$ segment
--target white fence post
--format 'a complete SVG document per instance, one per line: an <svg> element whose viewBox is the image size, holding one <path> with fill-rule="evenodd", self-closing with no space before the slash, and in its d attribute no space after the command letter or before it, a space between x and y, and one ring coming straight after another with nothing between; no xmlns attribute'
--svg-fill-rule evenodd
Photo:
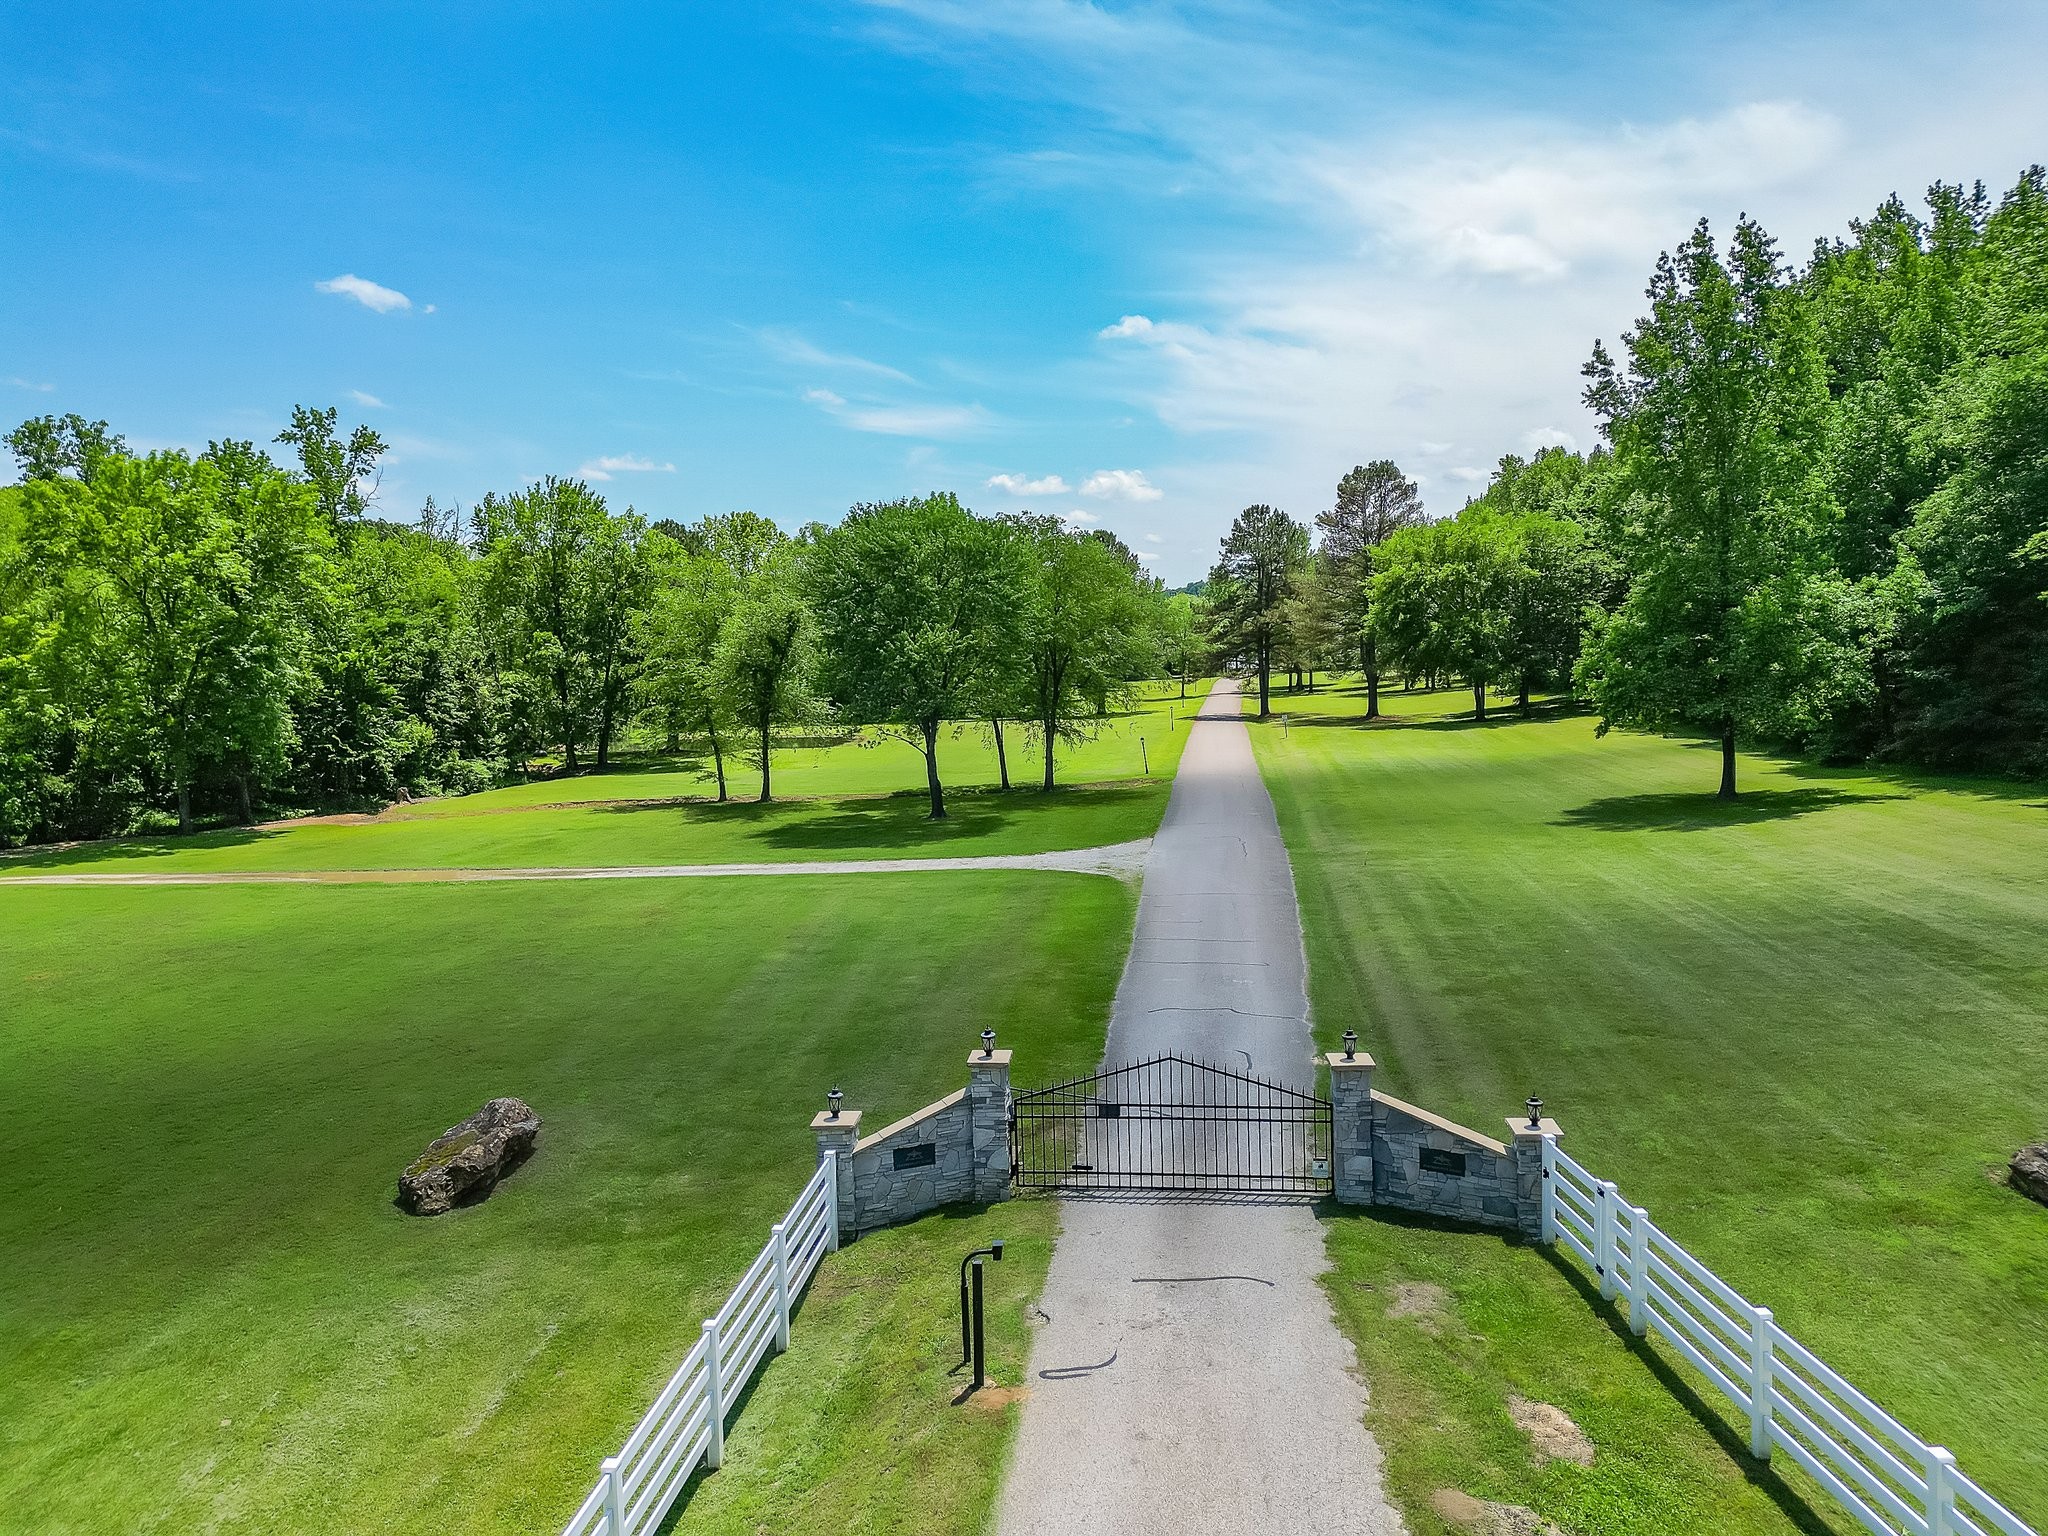
<svg viewBox="0 0 2048 1536"><path fill-rule="evenodd" d="M839 1194L836 1151L828 1151L824 1154L827 1173L828 1195L827 1199L828 1221L827 1251L836 1252L840 1247L839 1213L838 1208Z"/></svg>
<svg viewBox="0 0 2048 1536"><path fill-rule="evenodd" d="M1753 1455L1760 1460L1769 1461L1772 1449L1770 1435L1773 1365L1775 1350L1775 1326L1773 1313L1769 1308L1757 1307L1752 1309L1750 1402L1751 1446Z"/></svg>
<svg viewBox="0 0 2048 1536"><path fill-rule="evenodd" d="M724 1397L720 1356L720 1331L716 1318L706 1320L702 1326L705 1355L707 1412L707 1440L704 1460L707 1468L715 1469L722 1465L724 1442Z"/></svg>
<svg viewBox="0 0 2048 1536"><path fill-rule="evenodd" d="M1595 1253L1602 1300L1612 1302L1618 1292L1615 1257L1615 1228L1614 1209L1618 1188L1610 1181L1600 1181L1596 1187Z"/></svg>
<svg viewBox="0 0 2048 1536"><path fill-rule="evenodd" d="M1649 1275L1650 1226L1646 1207L1630 1206L1629 1318L1631 1330L1638 1337L1645 1336L1650 1316Z"/></svg>
<svg viewBox="0 0 2048 1536"><path fill-rule="evenodd" d="M625 1536L623 1484L620 1458L612 1455L601 1462L601 1479L605 1488L604 1505L606 1521L606 1536Z"/></svg>
<svg viewBox="0 0 2048 1536"><path fill-rule="evenodd" d="M786 1352L790 1345L790 1300L788 1274L786 1225L778 1222L772 1229L775 1299L777 1313L776 1352Z"/></svg>
<svg viewBox="0 0 2048 1536"><path fill-rule="evenodd" d="M1558 1177L1556 1169L1557 1143L1555 1135L1546 1134L1541 1139L1541 1241L1546 1245L1554 1245L1557 1240L1556 1194L1555 1187Z"/></svg>
<svg viewBox="0 0 2048 1536"><path fill-rule="evenodd" d="M1957 1529L1955 1518L1955 1492L1952 1474L1955 1467L1955 1458L1945 1447L1928 1447L1927 1456L1928 1488L1926 1506L1929 1536L1953 1536Z"/></svg>

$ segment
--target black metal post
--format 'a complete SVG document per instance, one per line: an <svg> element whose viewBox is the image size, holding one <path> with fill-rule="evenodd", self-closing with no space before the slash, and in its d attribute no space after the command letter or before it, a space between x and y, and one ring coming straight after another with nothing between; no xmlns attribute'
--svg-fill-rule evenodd
<svg viewBox="0 0 2048 1536"><path fill-rule="evenodd" d="M972 1262L972 1347L973 1387L978 1390L985 1384L985 1346L983 1304L983 1260L977 1256Z"/></svg>
<svg viewBox="0 0 2048 1536"><path fill-rule="evenodd" d="M972 1356L970 1324L968 1261L963 1261L960 1274L960 1315L963 1365L970 1363ZM979 1261L975 1259L976 1268Z"/></svg>

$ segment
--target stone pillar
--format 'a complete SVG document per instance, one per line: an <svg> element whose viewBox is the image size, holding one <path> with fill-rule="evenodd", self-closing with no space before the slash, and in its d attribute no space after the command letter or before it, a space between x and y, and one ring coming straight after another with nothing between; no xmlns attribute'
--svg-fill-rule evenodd
<svg viewBox="0 0 2048 1536"><path fill-rule="evenodd" d="M852 1241L858 1232L854 1174L854 1149L858 1140L861 1111L842 1109L836 1117L828 1112L821 1112L814 1116L812 1127L817 1139L818 1162L823 1163L827 1151L837 1153L837 1187L838 1227L842 1243Z"/></svg>
<svg viewBox="0 0 2048 1536"><path fill-rule="evenodd" d="M1341 1204L1372 1205L1374 1183L1372 1081L1375 1063L1370 1055L1362 1051L1347 1059L1341 1051L1327 1053L1324 1059L1330 1071L1332 1104L1332 1166L1334 1198Z"/></svg>
<svg viewBox="0 0 2048 1536"><path fill-rule="evenodd" d="M1548 1240L1542 1221L1543 1189L1542 1143L1546 1137L1553 1138L1561 1145L1563 1133L1555 1119L1542 1118L1532 1127L1526 1115L1508 1117L1515 1171L1517 1228L1525 1240L1538 1243Z"/></svg>
<svg viewBox="0 0 2048 1536"><path fill-rule="evenodd" d="M1009 1128L1011 1051L1003 1049L989 1052L973 1051L968 1058L974 1200L985 1203L1007 1199L1011 1191Z"/></svg>

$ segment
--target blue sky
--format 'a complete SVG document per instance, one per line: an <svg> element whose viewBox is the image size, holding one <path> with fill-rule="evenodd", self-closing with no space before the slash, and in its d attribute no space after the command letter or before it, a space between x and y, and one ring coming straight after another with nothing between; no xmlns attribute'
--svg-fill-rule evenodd
<svg viewBox="0 0 2048 1536"><path fill-rule="evenodd" d="M1202 575L1233 512L1260 500L1312 517L1352 463L1390 455L1422 480L1433 511L1454 511L1501 453L1594 438L1577 398L1579 363L1634 318L1650 263L1700 216L1760 215L1792 254L1894 191L1981 177L1999 191L2048 150L2048 97L2029 76L2048 45L2048 6L2008 5L1086 5L1060 0L906 0L773 6L119 6L15 2L0 29L0 417L72 410L110 420L140 447L273 435L295 401L336 404L392 442L378 510L395 518L551 473L592 475L615 503L678 518L749 506L793 526L864 500L948 487L984 511L1032 506L1115 529L1173 583Z"/></svg>

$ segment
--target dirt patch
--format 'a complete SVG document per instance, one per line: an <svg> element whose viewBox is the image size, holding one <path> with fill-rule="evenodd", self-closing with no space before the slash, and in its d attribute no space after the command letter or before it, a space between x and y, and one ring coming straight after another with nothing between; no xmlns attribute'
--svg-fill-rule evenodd
<svg viewBox="0 0 2048 1536"><path fill-rule="evenodd" d="M1511 1394L1507 1403L1511 1420L1530 1438L1532 1452L1539 1463L1551 1460L1565 1460L1581 1466L1592 1466L1596 1452L1596 1446L1561 1409L1552 1404L1529 1400Z"/></svg>
<svg viewBox="0 0 2048 1536"><path fill-rule="evenodd" d="M1560 1528L1527 1508L1478 1499L1456 1489L1440 1488L1430 1495L1431 1506L1440 1517L1476 1536L1567 1536Z"/></svg>
<svg viewBox="0 0 2048 1536"><path fill-rule="evenodd" d="M1396 1285L1393 1300L1386 1313L1390 1319L1410 1319L1429 1333L1436 1334L1450 1320L1450 1298L1443 1287L1429 1282L1401 1282Z"/></svg>
<svg viewBox="0 0 2048 1536"><path fill-rule="evenodd" d="M1000 1414L1014 1403L1022 1401L1029 1393L1025 1386L1002 1386L990 1383L977 1390L956 1387L949 1392L949 1400L952 1404L977 1413L993 1415Z"/></svg>

